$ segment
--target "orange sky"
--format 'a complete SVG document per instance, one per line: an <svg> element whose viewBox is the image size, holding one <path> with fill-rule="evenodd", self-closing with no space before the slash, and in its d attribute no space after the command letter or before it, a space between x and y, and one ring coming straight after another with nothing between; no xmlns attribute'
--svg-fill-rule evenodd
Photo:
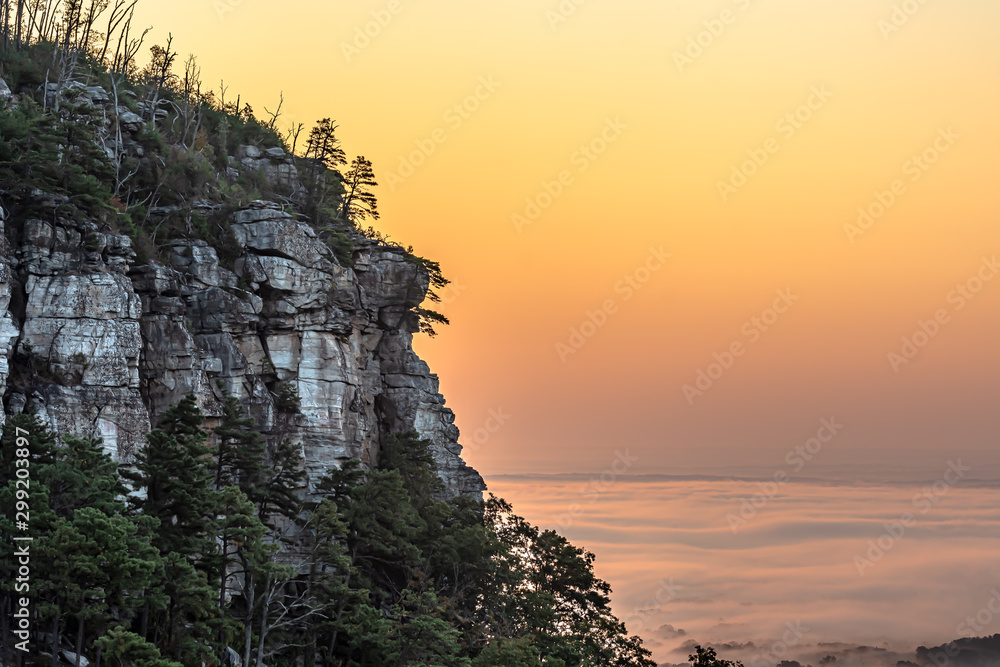
<svg viewBox="0 0 1000 667"><path fill-rule="evenodd" d="M1000 280L984 283L971 301L952 290L976 278L984 259L1000 253L996 179L1000 5L986 0L907 1L911 16L888 0L563 1L564 17L559 2L377 1L147 0L140 11L159 41L171 29L181 53L196 52L210 86L225 83L262 113L284 91L286 122L336 118L347 154L369 157L380 180L381 230L439 262L455 284L443 309L453 322L434 340L417 340L457 415L470 462L484 473L603 470L625 446L642 458L644 471L776 458L814 431L820 417L835 416L847 426L836 447L842 459L863 463L869 450L934 453L995 448ZM893 368L888 358L940 310L943 322L909 363ZM861 206L879 212L879 197L890 206L864 230L849 230ZM736 343L743 346L728 370L709 367ZM702 395L692 394L700 370L719 375ZM768 313L781 289L792 296L786 313ZM504 417L494 434L485 430L492 410ZM670 254L662 266L649 249ZM734 167L753 175L732 181Z"/></svg>

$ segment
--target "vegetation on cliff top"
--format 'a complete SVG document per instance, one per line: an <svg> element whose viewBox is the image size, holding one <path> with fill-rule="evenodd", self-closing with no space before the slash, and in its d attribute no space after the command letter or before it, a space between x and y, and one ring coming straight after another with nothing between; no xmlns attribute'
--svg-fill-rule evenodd
<svg viewBox="0 0 1000 667"><path fill-rule="evenodd" d="M205 87L195 56L181 60L169 37L165 44L150 46L148 59L140 65L148 32L132 25L136 0L0 0L0 76L17 96L15 105L0 99L0 201L18 220L33 216L41 192L49 205L55 196L59 216L96 221L103 230L131 236L141 263L160 259L161 250L174 238L200 238L217 248L222 262L231 264L239 255L229 229L230 213L259 199L279 202L309 221L341 265L352 266L355 246L362 238L397 248L430 274L430 300L436 300L436 289L447 284L438 264L413 255L413 248L402 248L367 223L379 219L374 165L361 154L349 160L337 135L337 124L326 117L307 131L301 123L281 130L283 100L261 118L250 105L221 84L216 92ZM421 331L433 335L436 324L447 324L447 318L431 310L416 308Z"/></svg>

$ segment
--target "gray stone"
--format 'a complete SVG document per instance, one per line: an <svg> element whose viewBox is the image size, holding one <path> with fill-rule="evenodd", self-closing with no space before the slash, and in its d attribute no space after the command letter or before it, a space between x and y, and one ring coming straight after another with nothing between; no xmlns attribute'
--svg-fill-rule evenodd
<svg viewBox="0 0 1000 667"><path fill-rule="evenodd" d="M193 393L211 428L217 423L225 395L238 396L268 441L288 440L302 451L310 489L329 470L352 458L376 466L381 442L387 434L415 429L427 439L449 494L481 494L483 479L462 461L458 430L439 390L437 378L412 350L412 336L418 324L411 309L423 301L428 285L426 271L401 250L358 238L356 267L346 268L329 259L329 250L311 227L276 203L257 201L232 214L231 227L244 252L231 271L219 266L218 252L201 240L176 240L162 250L166 264L132 266L135 256L129 238L100 231L94 222L62 220L56 211L66 202L40 191L33 199L53 211L25 221L17 254L0 249L0 394L8 395L8 410L35 409L58 433L102 437L107 451L126 464L168 407ZM25 355L37 372L10 387L15 352ZM299 397L299 414L284 414L276 396L290 389ZM23 315L10 312L12 295L20 292L23 278ZM211 202L189 202L186 207L214 208Z"/></svg>
<svg viewBox="0 0 1000 667"><path fill-rule="evenodd" d="M133 134L137 133L141 130L144 123L143 119L138 115L126 109L123 112L120 107L118 115L118 122L122 129Z"/></svg>
<svg viewBox="0 0 1000 667"><path fill-rule="evenodd" d="M67 650L62 650L59 655L63 660L71 665L76 665L78 657L77 654ZM88 667L89 663L89 660L81 655L79 658L79 667Z"/></svg>
<svg viewBox="0 0 1000 667"><path fill-rule="evenodd" d="M8 104L13 101L14 96L7 84L1 77L0 79L0 106L4 106Z"/></svg>
<svg viewBox="0 0 1000 667"><path fill-rule="evenodd" d="M242 145L237 151L237 158L240 159L246 158L253 159L258 159L261 157L261 153L260 149L252 145Z"/></svg>

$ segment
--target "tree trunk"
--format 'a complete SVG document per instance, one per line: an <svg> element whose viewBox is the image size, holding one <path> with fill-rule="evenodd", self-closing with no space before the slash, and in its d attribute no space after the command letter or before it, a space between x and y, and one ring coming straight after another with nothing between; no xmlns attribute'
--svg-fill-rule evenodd
<svg viewBox="0 0 1000 667"><path fill-rule="evenodd" d="M244 625L244 645L242 665L245 667L249 667L252 639L252 630L253 610L255 602L255 593L252 576L244 565L245 574L244 579L245 583L244 588L246 600L247 615Z"/></svg>
<svg viewBox="0 0 1000 667"><path fill-rule="evenodd" d="M329 647L329 652L331 664L333 659L334 650L338 636L338 626L344 612L352 574L353 573L349 570L346 576L345 583L345 591L344 596L338 604L337 613L335 619L336 624L333 630ZM357 548L356 546L352 549L351 558L351 565L355 564Z"/></svg>
<svg viewBox="0 0 1000 667"><path fill-rule="evenodd" d="M22 34L23 12L25 0L18 0L17 6L16 21L15 43L18 51L20 51L22 47Z"/></svg>
<svg viewBox="0 0 1000 667"><path fill-rule="evenodd" d="M3 664L7 665L8 648L14 646L9 637L10 628L9 624L11 612L11 604L12 602L10 594L4 594L2 605L0 605L0 614L2 614L2 619L0 619L0 644L2 644L2 652L0 652L0 660Z"/></svg>
<svg viewBox="0 0 1000 667"><path fill-rule="evenodd" d="M84 623L83 619L78 617L78 628L75 649L76 656L75 667L80 667L81 658L83 647L85 623Z"/></svg>
<svg viewBox="0 0 1000 667"><path fill-rule="evenodd" d="M140 626L140 634L143 638L148 640L148 623L150 611L150 604L148 599L144 602Z"/></svg>
<svg viewBox="0 0 1000 667"><path fill-rule="evenodd" d="M96 658L95 656L96 667L101 667L102 661L102 649L99 645L96 649ZM101 637L104 635L107 627L106 621L102 620L99 626L98 636Z"/></svg>
<svg viewBox="0 0 1000 667"><path fill-rule="evenodd" d="M225 599L227 583L228 536L223 532L222 539L222 551L219 600L220 618L219 640L220 646L220 665L224 657L226 641L225 634L225 612L226 608Z"/></svg>
<svg viewBox="0 0 1000 667"><path fill-rule="evenodd" d="M256 663L256 667L263 667L264 647L264 643L266 631L266 626L270 600L270 594L269 590L271 583L270 577L267 578L263 592L264 595L261 613L261 620L258 641L258 645Z"/></svg>
<svg viewBox="0 0 1000 667"><path fill-rule="evenodd" d="M51 662L52 667L58 667L59 653L59 625L60 614L58 608L53 620L51 646L52 659Z"/></svg>

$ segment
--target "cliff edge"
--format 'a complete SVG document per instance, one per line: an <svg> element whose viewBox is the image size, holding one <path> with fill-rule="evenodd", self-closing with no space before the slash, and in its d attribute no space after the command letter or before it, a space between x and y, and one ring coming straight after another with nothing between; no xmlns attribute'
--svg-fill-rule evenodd
<svg viewBox="0 0 1000 667"><path fill-rule="evenodd" d="M353 457L370 466L377 464L380 444L387 435L412 429L431 442L431 451L449 495L479 495L486 488L479 474L463 462L455 418L439 391L438 379L412 349L412 336L420 328L416 309L428 295L428 269L403 248L353 233L349 262L338 258L298 211L296 193L303 191L295 158L279 147L266 150L247 144L230 157L219 182L233 181L250 172L291 194L280 202L259 199L238 204L217 196L147 209L148 226L160 219L210 219L225 227L226 247L221 249L193 234L161 242L156 257L139 262L132 238L115 231L106 218L84 215L71 197L39 189L0 192L0 384L6 414L34 409L59 434L102 437L106 450L125 465L168 407L193 392L211 427L227 394L238 397L268 439L286 439L300 447L311 486L331 467ZM45 96L70 98L88 108L96 141L114 162L131 155L137 164L156 160L140 138L156 124L116 104L102 87L70 84L45 90ZM17 105L17 98L1 84L0 104ZM169 151L191 150L171 145Z"/></svg>

